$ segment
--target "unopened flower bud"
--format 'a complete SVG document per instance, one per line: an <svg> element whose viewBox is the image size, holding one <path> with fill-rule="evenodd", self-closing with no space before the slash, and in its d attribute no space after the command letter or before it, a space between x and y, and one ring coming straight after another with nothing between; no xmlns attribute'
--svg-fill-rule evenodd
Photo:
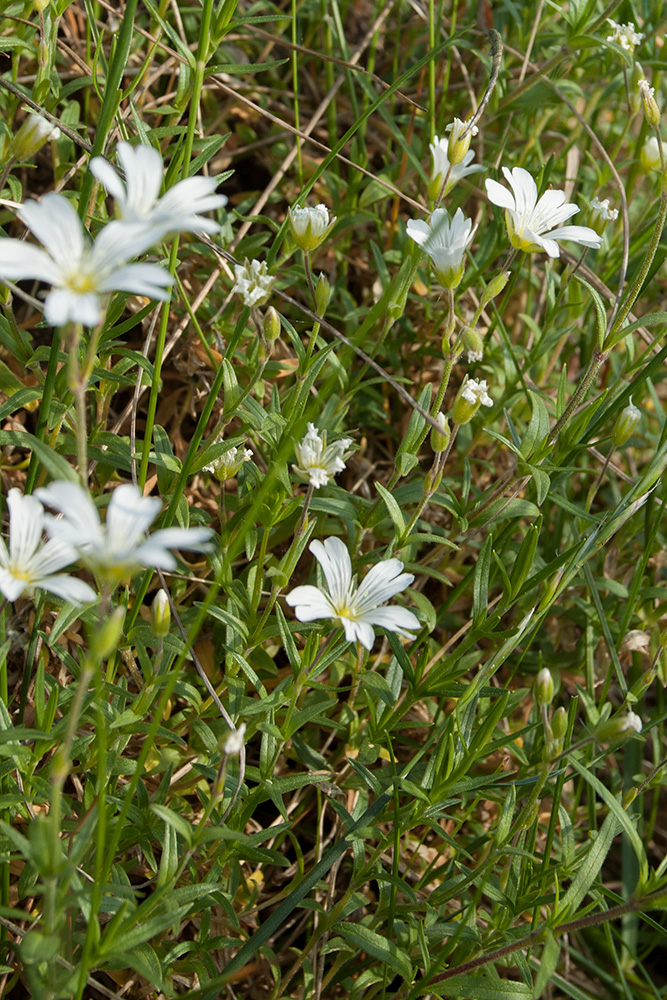
<svg viewBox="0 0 667 1000"><path fill-rule="evenodd" d="M38 12L42 12L49 6L50 0L33 0L33 5L34 9Z"/></svg>
<svg viewBox="0 0 667 1000"><path fill-rule="evenodd" d="M168 595L164 589L160 588L154 598L151 607L151 623L153 631L156 637L162 638L169 634L171 614Z"/></svg>
<svg viewBox="0 0 667 1000"><path fill-rule="evenodd" d="M433 450L436 454L445 451L449 443L451 436L451 431L446 417L444 413L438 413L435 419L440 426L442 431L431 430L430 442Z"/></svg>
<svg viewBox="0 0 667 1000"><path fill-rule="evenodd" d="M484 349L484 342L480 333L476 330L466 326L461 333L461 341L465 350L467 351L467 358L469 364L483 359Z"/></svg>
<svg viewBox="0 0 667 1000"><path fill-rule="evenodd" d="M552 734L556 740L561 740L564 738L567 731L568 723L568 717L566 709L561 706L553 713L551 721Z"/></svg>
<svg viewBox="0 0 667 1000"><path fill-rule="evenodd" d="M321 245L328 235L335 224L336 216L330 216L328 209L323 203L313 207L297 207L288 209L289 224L293 239L299 248L305 252L313 251Z"/></svg>
<svg viewBox="0 0 667 1000"><path fill-rule="evenodd" d="M123 606L118 606L102 621L91 635L90 645L94 658L100 661L106 660L119 646L126 610Z"/></svg>
<svg viewBox="0 0 667 1000"><path fill-rule="evenodd" d="M228 756L238 756L243 748L246 729L246 723L241 723L236 729L231 731L227 737L224 744L223 749L224 754Z"/></svg>
<svg viewBox="0 0 667 1000"><path fill-rule="evenodd" d="M612 440L615 448L619 447L626 443L632 434L641 416L641 411L632 402L632 397L630 397L628 405L619 413L612 432Z"/></svg>
<svg viewBox="0 0 667 1000"><path fill-rule="evenodd" d="M624 715L618 716L605 722L596 730L595 735L596 740L601 744L608 745L635 734L642 732L642 722L640 717L636 713L629 711Z"/></svg>
<svg viewBox="0 0 667 1000"><path fill-rule="evenodd" d="M479 312L503 291L509 280L511 271L504 271L493 277L488 284L481 295L479 308Z"/></svg>
<svg viewBox="0 0 667 1000"><path fill-rule="evenodd" d="M642 169L647 173L653 170L661 170L663 159L667 166L667 143L661 141L659 145L657 136L650 136L645 142L640 153L640 161ZM662 146L662 159L660 150Z"/></svg>
<svg viewBox="0 0 667 1000"><path fill-rule="evenodd" d="M273 306L269 306L266 311L264 318L263 334L266 340L271 343L278 339L281 333L281 326L279 314Z"/></svg>
<svg viewBox="0 0 667 1000"><path fill-rule="evenodd" d="M660 111L654 96L655 91L644 78L637 82L643 106L645 120L652 128L658 128L660 121Z"/></svg>
<svg viewBox="0 0 667 1000"><path fill-rule="evenodd" d="M487 391L487 381L467 378L462 385L455 399L451 413L451 419L455 424L460 425L468 423L473 417L481 405L489 407L494 404Z"/></svg>
<svg viewBox="0 0 667 1000"><path fill-rule="evenodd" d="M447 154L449 161L453 166L462 163L469 148L473 136L477 135L478 131L477 125L470 127L468 122L455 118L453 123L447 126L446 130L449 134L449 138Z"/></svg>
<svg viewBox="0 0 667 1000"><path fill-rule="evenodd" d="M554 696L554 682L550 671L545 667L540 670L535 678L534 687L534 694L537 704L541 707L545 707L550 705Z"/></svg>
<svg viewBox="0 0 667 1000"><path fill-rule="evenodd" d="M320 273L319 279L315 288L315 302L318 315L323 316L329 303L331 292L329 281L324 273Z"/></svg>
<svg viewBox="0 0 667 1000"><path fill-rule="evenodd" d="M60 130L41 115L28 113L14 137L10 149L10 154L16 162L22 162L31 159L40 148L49 140L57 140L60 136Z"/></svg>

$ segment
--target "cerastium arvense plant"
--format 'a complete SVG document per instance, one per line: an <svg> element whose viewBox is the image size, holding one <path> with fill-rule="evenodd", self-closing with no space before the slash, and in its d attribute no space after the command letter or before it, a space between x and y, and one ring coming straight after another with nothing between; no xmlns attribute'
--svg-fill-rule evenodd
<svg viewBox="0 0 667 1000"><path fill-rule="evenodd" d="M667 683L665 345L664 225L667 209L662 60L667 21L661 2L370 4L237 5L237 0L101 3L38 0L4 5L0 20L5 60L0 77L0 405L4 517L0 542L0 995L12 998L402 998L653 998L665 995L665 687Z"/></svg>

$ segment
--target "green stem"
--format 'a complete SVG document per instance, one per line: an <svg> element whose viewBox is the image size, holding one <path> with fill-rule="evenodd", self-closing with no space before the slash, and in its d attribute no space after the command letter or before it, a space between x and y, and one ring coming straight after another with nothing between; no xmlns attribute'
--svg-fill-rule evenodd
<svg viewBox="0 0 667 1000"><path fill-rule="evenodd" d="M58 329L54 328L52 342L43 389L41 402L38 415L35 435L39 440L44 441L48 424L60 356L60 337ZM25 493L31 493L35 484L39 462L33 451L30 461L26 478Z"/></svg>

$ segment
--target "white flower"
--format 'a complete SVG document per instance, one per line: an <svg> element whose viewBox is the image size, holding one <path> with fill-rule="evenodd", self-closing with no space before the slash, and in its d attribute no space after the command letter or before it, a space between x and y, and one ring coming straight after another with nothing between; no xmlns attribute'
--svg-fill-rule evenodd
<svg viewBox="0 0 667 1000"><path fill-rule="evenodd" d="M104 158L96 157L90 161L90 170L114 198L119 216L124 222L145 224L154 234L154 243L168 233L183 232L205 233L213 236L221 230L218 223L199 214L224 206L228 200L225 195L214 193L218 183L215 178L200 176L189 177L176 183L160 198L163 179L163 159L159 152L150 145L142 144L133 147L127 142L119 142L116 153L125 174L125 185L115 170Z"/></svg>
<svg viewBox="0 0 667 1000"><path fill-rule="evenodd" d="M608 199L601 200L595 196L591 201L590 206L593 217L593 221L599 221L599 223L604 224L617 219L619 214L619 210L610 208L610 203Z"/></svg>
<svg viewBox="0 0 667 1000"><path fill-rule="evenodd" d="M561 226L561 224L579 211L578 206L565 202L566 196L563 191L548 189L538 201L536 184L530 173L522 168L516 167L511 170L503 166L503 173L512 190L512 194L500 183L489 179L485 181L488 197L493 204L505 209L505 217L510 241L515 248L528 252L544 251L552 258L560 257L560 249L556 240L566 240L582 244L588 247L597 248L601 247L601 238L592 228L580 226Z"/></svg>
<svg viewBox="0 0 667 1000"><path fill-rule="evenodd" d="M325 540L324 544L317 540L310 543L309 549L320 563L326 580L327 591L311 585L299 586L286 595L286 602L295 609L296 618L304 623L323 618L334 618L343 626L347 641L359 641L369 651L372 647L375 636L372 626L379 626L410 639L414 638L411 632L420 627L417 617L409 610L399 606L379 607L387 600L408 587L415 580L412 574L402 572L404 563L394 558L387 559L374 565L358 587L352 576L351 560L347 549L339 538L333 537Z"/></svg>
<svg viewBox="0 0 667 1000"><path fill-rule="evenodd" d="M127 263L131 258L144 251L153 240L147 238L146 228L112 222L105 226L95 241L91 243L74 208L64 196L51 192L38 201L30 201L21 206L18 215L44 246L43 250L21 240L6 238L0 240L0 278L12 281L36 279L53 285L45 300L44 315L49 325L60 326L72 321L93 327L99 323L102 315L101 297L113 291L125 291L150 298L163 300L168 297L164 290L173 283L173 278L159 265L147 263Z"/></svg>
<svg viewBox="0 0 667 1000"><path fill-rule="evenodd" d="M54 539L40 545L46 517L42 505L36 497L22 494L14 487L9 492L7 498L10 520L9 550L0 538L0 591L8 601L14 601L26 590L30 593L35 589L43 589L53 593L72 604L88 603L96 600L97 595L88 584L74 577L60 574L56 572L77 560L77 553L70 545Z"/></svg>
<svg viewBox="0 0 667 1000"><path fill-rule="evenodd" d="M614 42L627 51L632 53L635 46L640 44L644 37L643 33L638 33L635 29L634 21L626 24L621 24L608 17L607 20L612 29L612 33L606 37L606 40Z"/></svg>
<svg viewBox="0 0 667 1000"><path fill-rule="evenodd" d="M243 748L246 729L246 723L241 723L236 729L231 731L227 737L223 747L224 754L228 756L238 756Z"/></svg>
<svg viewBox="0 0 667 1000"><path fill-rule="evenodd" d="M336 217L330 215L327 207L323 203L313 207L300 207L290 208L288 212L290 228L294 239L300 249L309 252L320 246L336 222Z"/></svg>
<svg viewBox="0 0 667 1000"><path fill-rule="evenodd" d="M661 164L660 147L656 136L651 136L645 141L640 154L640 161L643 169L647 172L654 169L657 170L661 169ZM661 142L663 156L667 164L667 142Z"/></svg>
<svg viewBox="0 0 667 1000"><path fill-rule="evenodd" d="M465 382L461 392L462 398L473 405L483 405L490 408L493 404L493 400L488 393L488 388L486 380L469 379Z"/></svg>
<svg viewBox="0 0 667 1000"><path fill-rule="evenodd" d="M642 720L636 713L629 711L625 717L621 719L622 728L622 732L632 733L633 732L640 733L643 727Z"/></svg>
<svg viewBox="0 0 667 1000"><path fill-rule="evenodd" d="M297 464L292 467L297 474L309 480L310 484L315 488L327 485L330 479L345 469L344 453L353 443L352 439L346 438L341 439L327 446L326 439L326 430L320 434L313 423L308 423L306 435L301 442L295 445L295 452Z"/></svg>
<svg viewBox="0 0 667 1000"><path fill-rule="evenodd" d="M486 169L480 164L469 166L475 156L475 151L468 150L460 163L451 165L451 171L448 155L448 139L440 138L436 135L433 143L429 144L432 160L432 170L428 193L431 200L435 201L439 196L448 173L449 177L443 192L443 197L447 195L455 185L466 176Z"/></svg>
<svg viewBox="0 0 667 1000"><path fill-rule="evenodd" d="M241 449L237 447L232 447L210 463L204 466L202 470L212 473L220 482L224 482L236 476L243 463L252 459L252 451L248 449Z"/></svg>
<svg viewBox="0 0 667 1000"><path fill-rule="evenodd" d="M10 148L10 154L16 162L22 162L33 157L38 150L48 141L57 141L60 137L60 130L44 117L37 113L28 113L13 139Z"/></svg>
<svg viewBox="0 0 667 1000"><path fill-rule="evenodd" d="M643 101L649 101L654 98L655 92L655 88L651 87L649 83L646 79L640 79L637 84L640 92L640 95Z"/></svg>
<svg viewBox="0 0 667 1000"><path fill-rule="evenodd" d="M108 506L105 525L101 523L99 514L88 492L74 482L56 481L37 491L40 501L60 512L62 517L47 516L46 525L49 535L77 550L82 561L109 581L118 582L126 579L143 567L170 570L176 568L176 560L168 549L173 548L202 549L213 533L207 528L168 528L159 530L146 539L145 533L158 515L162 505L158 498L142 496L137 487L132 484L120 485L115 489Z"/></svg>
<svg viewBox="0 0 667 1000"><path fill-rule="evenodd" d="M432 260L438 281L445 287L452 289L458 285L463 275L465 250L473 238L476 229L471 220L466 218L459 207L451 221L446 210L438 207L432 214L430 224L420 220L408 220L407 231L409 237L419 244Z"/></svg>
<svg viewBox="0 0 667 1000"><path fill-rule="evenodd" d="M267 265L265 261L260 262L256 260L250 262L246 261L245 265L234 265L236 281L232 291L241 295L246 306L252 308L266 301L269 295L275 279L269 275Z"/></svg>

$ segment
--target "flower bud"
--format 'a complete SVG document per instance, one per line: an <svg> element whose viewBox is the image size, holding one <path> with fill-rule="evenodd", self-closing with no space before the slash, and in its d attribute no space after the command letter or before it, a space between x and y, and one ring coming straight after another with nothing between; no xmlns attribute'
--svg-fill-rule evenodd
<svg viewBox="0 0 667 1000"><path fill-rule="evenodd" d="M480 333L476 330L466 326L461 333L461 341L465 350L467 350L467 358L469 364L483 359L484 349L484 342Z"/></svg>
<svg viewBox="0 0 667 1000"><path fill-rule="evenodd" d="M270 342L273 342L279 338L281 333L281 326L279 314L273 306L269 306L265 313L263 331L265 339Z"/></svg>
<svg viewBox="0 0 667 1000"><path fill-rule="evenodd" d="M481 313L488 303L498 296L505 288L509 280L511 271L502 271L491 280L486 287L481 295L479 307L478 311Z"/></svg>
<svg viewBox="0 0 667 1000"><path fill-rule="evenodd" d="M437 431L433 428L431 431L430 441L433 451L437 454L445 451L449 443L451 436L451 431L445 414L441 412L435 417L436 421L443 430Z"/></svg>
<svg viewBox="0 0 667 1000"><path fill-rule="evenodd" d="M650 126L654 128L658 127L660 123L660 111L654 96L655 91L644 78L638 81L638 86L642 101L645 119Z"/></svg>
<svg viewBox="0 0 667 1000"><path fill-rule="evenodd" d="M248 449L236 447L232 447L225 452L212 462L203 466L203 470L211 473L222 483L236 476L243 463L252 458L252 452Z"/></svg>
<svg viewBox="0 0 667 1000"><path fill-rule="evenodd" d="M42 12L49 6L50 0L33 0L33 5L34 9L38 12Z"/></svg>
<svg viewBox="0 0 667 1000"><path fill-rule="evenodd" d="M168 595L164 589L160 588L154 598L151 607L151 623L153 631L156 637L163 638L169 634L171 613Z"/></svg>
<svg viewBox="0 0 667 1000"><path fill-rule="evenodd" d="M297 207L288 209L289 225L293 239L299 248L305 252L311 252L320 246L329 234L336 221L336 216L330 216L327 208L323 203L313 207Z"/></svg>
<svg viewBox="0 0 667 1000"><path fill-rule="evenodd" d="M640 163L644 172L648 173L653 170L662 170L662 160L667 164L667 143L663 142L659 144L656 136L650 136L645 142L640 153ZM662 159L661 158L660 147L662 147Z"/></svg>
<svg viewBox="0 0 667 1000"><path fill-rule="evenodd" d="M40 148L48 141L60 138L61 131L40 114L28 113L14 137L10 147L10 154L16 162L22 162L31 159Z"/></svg>
<svg viewBox="0 0 667 1000"><path fill-rule="evenodd" d="M551 721L552 734L556 740L562 740L566 735L568 724L568 717L566 709L561 706L553 714Z"/></svg>
<svg viewBox="0 0 667 1000"><path fill-rule="evenodd" d="M458 165L464 160L465 156L468 151L472 137L478 134L478 129L476 125L469 128L469 122L455 118L453 123L447 126L446 130L449 134L449 138L447 154L449 161L452 165Z"/></svg>
<svg viewBox="0 0 667 1000"><path fill-rule="evenodd" d="M123 606L118 606L102 621L91 635L90 639L91 651L94 658L99 661L105 660L116 650L120 643L126 610Z"/></svg>
<svg viewBox="0 0 667 1000"><path fill-rule="evenodd" d="M624 715L620 715L608 720L598 727L595 733L595 738L600 744L609 745L623 739L642 731L642 722L639 716L630 710Z"/></svg>
<svg viewBox="0 0 667 1000"><path fill-rule="evenodd" d="M613 447L617 448L625 444L632 434L641 416L641 411L632 402L632 397L630 397L628 405L619 413L612 432Z"/></svg>
<svg viewBox="0 0 667 1000"><path fill-rule="evenodd" d="M238 756L243 748L246 729L246 723L241 723L236 729L231 730L225 741L223 748L224 754L228 756Z"/></svg>
<svg viewBox="0 0 667 1000"><path fill-rule="evenodd" d="M331 295L331 290L329 282L324 273L320 273L319 279L315 288L315 304L318 315L323 316L329 303Z"/></svg>
<svg viewBox="0 0 667 1000"><path fill-rule="evenodd" d="M467 378L459 389L451 411L451 419L458 426L469 422L482 404L489 407L493 405L493 401L488 394L486 381Z"/></svg>
<svg viewBox="0 0 667 1000"><path fill-rule="evenodd" d="M545 707L550 705L554 696L554 682L550 671L546 668L542 668L538 673L535 679L534 686L534 694L537 704L541 707Z"/></svg>

